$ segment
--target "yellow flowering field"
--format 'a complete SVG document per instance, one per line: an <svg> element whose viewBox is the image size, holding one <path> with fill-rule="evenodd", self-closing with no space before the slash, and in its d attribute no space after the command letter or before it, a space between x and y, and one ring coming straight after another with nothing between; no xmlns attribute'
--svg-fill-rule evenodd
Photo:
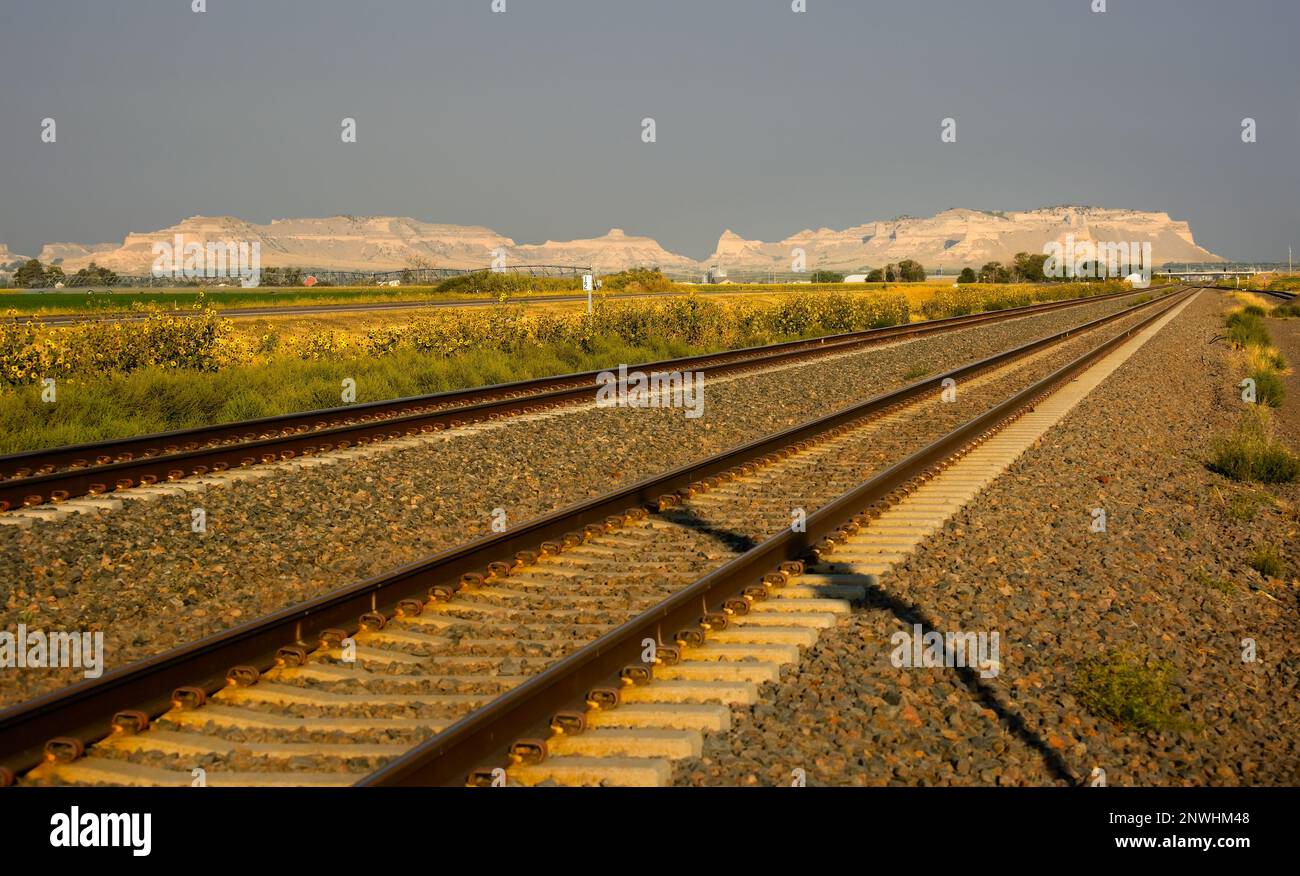
<svg viewBox="0 0 1300 876"><path fill-rule="evenodd" d="M206 307L185 318L155 312L139 322L92 322L49 328L36 321L0 322L0 367L6 384L25 386L46 377L64 378L130 372L145 368L215 371L226 367L264 364L279 359L318 361L355 357L378 358L402 349L444 358L470 351L492 350L509 353L546 345L570 346L588 351L599 337L636 345L652 338L720 348L786 337L835 333L907 322L910 313L906 296L898 292L779 294L769 300L707 299L692 295L646 301L602 300L590 315L582 310L528 310L521 305L434 311L356 332L332 328L313 328L301 333L272 327L258 335L235 330L233 323Z"/></svg>
<svg viewBox="0 0 1300 876"><path fill-rule="evenodd" d="M906 323L917 316L928 319L1117 291L1120 284L1100 283L1046 285L952 285L917 283L859 290L857 285L774 287L772 295L707 297L691 294L651 300L598 298L592 314L580 308L527 308L521 304L504 304L487 308L431 310L397 319L335 317L327 324L264 322L240 329L206 304L184 318L154 310L136 322L97 321L49 328L38 321L0 321L0 376L7 385L29 385L47 377L78 378L151 369L212 372L231 367L269 364L278 360L319 361L383 357L402 350L446 359L467 352L517 353L544 347L590 351L601 338L635 346L654 340L718 349Z"/></svg>

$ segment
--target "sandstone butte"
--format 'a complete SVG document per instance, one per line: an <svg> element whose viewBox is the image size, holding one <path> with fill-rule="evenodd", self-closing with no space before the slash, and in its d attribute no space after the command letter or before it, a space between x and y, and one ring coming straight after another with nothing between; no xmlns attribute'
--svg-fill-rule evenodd
<svg viewBox="0 0 1300 876"><path fill-rule="evenodd" d="M929 270L979 267L990 261L1010 262L1018 252L1041 253L1050 240L1073 241L1151 243L1154 264L1224 261L1195 242L1187 222L1173 220L1167 213L1068 206L1023 211L991 212L954 208L928 218L902 217L840 229L803 230L775 243L746 239L727 229L721 236L712 255L702 262L667 251L654 239L613 229L601 237L523 245L486 227L428 223L409 218L340 216L275 220L261 225L230 217L193 217L158 231L128 234L121 244L50 243L38 255L43 263L58 263L69 273L94 262L124 275L148 275L154 261L154 242L174 243L178 234L184 244L233 241L260 242L262 265L336 270L385 271L420 265L451 268L483 268L503 251L506 265L539 264L594 266L604 274L632 267L659 267L671 274L694 274L716 267L730 273L791 270L797 249L803 249L805 268L853 272L913 258ZM0 266L19 258L0 244Z"/></svg>

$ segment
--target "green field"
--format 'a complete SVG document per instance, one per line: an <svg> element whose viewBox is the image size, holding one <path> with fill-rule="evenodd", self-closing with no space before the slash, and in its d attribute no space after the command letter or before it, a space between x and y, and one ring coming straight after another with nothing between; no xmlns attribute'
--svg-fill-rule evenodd
<svg viewBox="0 0 1300 876"><path fill-rule="evenodd" d="M342 377L355 379L359 403L418 395L531 378L716 351L725 345L694 345L656 338L637 345L601 338L588 351L557 343L519 351L475 350L444 358L407 350L380 357L344 357L336 361L277 360L274 364L236 367L213 373L153 368L63 384L57 404L42 404L38 386L19 387L0 392L0 454L338 406Z"/></svg>

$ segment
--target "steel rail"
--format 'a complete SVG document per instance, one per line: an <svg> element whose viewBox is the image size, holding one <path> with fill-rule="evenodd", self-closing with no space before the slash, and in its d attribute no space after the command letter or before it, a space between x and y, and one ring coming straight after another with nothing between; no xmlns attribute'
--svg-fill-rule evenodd
<svg viewBox="0 0 1300 876"><path fill-rule="evenodd" d="M119 439L23 452L0 457L0 511L83 495L108 493L115 489L194 476L246 465L343 448L359 443L411 435L577 401L594 392L599 371L595 370L413 397L408 397ZM981 313L636 365L639 371L702 370L716 374L822 357L902 337L912 338L1134 295L1133 290Z"/></svg>
<svg viewBox="0 0 1300 876"><path fill-rule="evenodd" d="M1189 284L1197 288L1220 292L1237 292L1276 297L1288 302L1295 300L1297 294L1281 290L1239 288L1214 285L1199 284Z"/></svg>
<svg viewBox="0 0 1300 876"><path fill-rule="evenodd" d="M803 533L786 529L638 616L571 654L462 719L414 749L355 783L364 786L465 786L469 774L476 769L507 766L510 746L521 739L546 739L554 714L563 711L585 711L588 692L599 688L619 689L619 673L625 666L640 665L645 638L668 645L681 641L678 631L705 631L704 614L712 624L725 615L722 604L737 597L785 563L803 560L820 541L860 513L883 510L892 495L907 491L929 472L986 437L1172 309L1196 290L1187 290L1143 320L878 474L809 515Z"/></svg>
<svg viewBox="0 0 1300 876"><path fill-rule="evenodd" d="M376 611L391 617L401 600L426 596L434 585L457 582L462 575L482 572L491 562L511 560L519 551L534 550L542 542L581 534L582 528L645 505L652 505L699 480L863 418L888 411L940 389L945 379L964 379L1143 310L1182 297L1176 292L921 380L829 414L525 522L503 533L484 536L374 577L345 586L230 629L106 673L102 677L46 694L0 712L0 766L19 776L42 761L45 742L56 737L72 738L87 746L110 734L112 717L124 709L144 712L152 719L171 708L173 689L189 685L211 693L227 685L227 671L236 666L250 666L262 671L275 665L278 653L287 646L313 647L338 630L349 635L359 629L361 615Z"/></svg>

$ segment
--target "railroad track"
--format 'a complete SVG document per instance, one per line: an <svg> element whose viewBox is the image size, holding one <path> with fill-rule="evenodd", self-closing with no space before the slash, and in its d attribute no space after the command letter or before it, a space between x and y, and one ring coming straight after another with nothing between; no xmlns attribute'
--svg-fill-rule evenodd
<svg viewBox="0 0 1300 876"><path fill-rule="evenodd" d="M1187 298L1189 289L981 360L422 561L0 713L0 782L191 784L194 767L213 770L208 784L493 783L660 783L671 760L697 751L700 733L725 728L730 704L751 701L756 689L866 590L861 569L804 566L802 560L824 556L926 476ZM920 419L928 423L881 456L881 444ZM793 499L807 507L805 533L790 528ZM960 404L934 401L948 379L958 382ZM653 663L638 660L653 645Z"/></svg>
<svg viewBox="0 0 1300 876"><path fill-rule="evenodd" d="M229 470L343 450L360 445L416 436L462 425L591 401L599 371L578 373L414 397L361 404L129 438L25 452L0 457L0 512L80 500L95 505L97 498L118 490L153 486L192 477L223 477ZM638 365L640 371L699 371L714 377L849 352L867 346L1030 316L1138 294L1122 292L850 333Z"/></svg>
<svg viewBox="0 0 1300 876"><path fill-rule="evenodd" d="M1266 289L1254 290L1246 288L1239 288L1223 286L1203 286L1202 288L1207 288L1222 292L1238 292L1269 296L1277 298L1283 301L1288 302L1295 300L1297 294L1280 290L1274 290Z"/></svg>

